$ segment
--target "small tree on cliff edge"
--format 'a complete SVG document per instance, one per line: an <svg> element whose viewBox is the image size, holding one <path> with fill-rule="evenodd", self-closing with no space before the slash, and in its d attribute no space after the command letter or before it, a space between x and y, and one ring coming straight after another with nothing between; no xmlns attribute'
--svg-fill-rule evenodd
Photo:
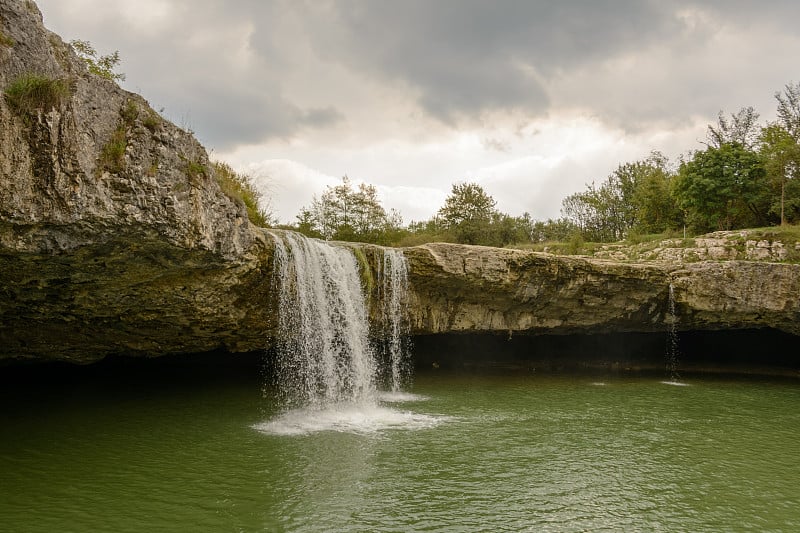
<svg viewBox="0 0 800 533"><path fill-rule="evenodd" d="M73 40L69 43L79 56L87 65L89 71L108 80L115 81L124 81L126 77L124 73L120 73L114 72L120 61L119 51L115 51L111 54L98 57L97 52L89 41L79 40Z"/></svg>

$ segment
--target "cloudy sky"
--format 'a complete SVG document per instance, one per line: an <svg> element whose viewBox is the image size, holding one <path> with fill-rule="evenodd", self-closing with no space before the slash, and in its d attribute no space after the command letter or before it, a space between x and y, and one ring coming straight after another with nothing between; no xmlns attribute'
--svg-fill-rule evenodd
<svg viewBox="0 0 800 533"><path fill-rule="evenodd" d="M252 174L269 193L273 209L282 221L293 221L300 207L343 175L377 185L384 206L399 209L407 222L429 218L442 204L453 182L478 181L498 202L500 210L515 215L528 211L534 218L558 217L562 197L603 179L620 163L640 159L657 149L673 159L697 147L719 111L732 112L752 104L766 121L774 118L774 93L800 78L796 57L800 57L800 1L731 1L605 0L558 1L392 0L303 1L299 0L37 0L47 26L65 39L89 39L102 54L120 50L125 88L139 93L178 125L192 129L214 157Z"/></svg>

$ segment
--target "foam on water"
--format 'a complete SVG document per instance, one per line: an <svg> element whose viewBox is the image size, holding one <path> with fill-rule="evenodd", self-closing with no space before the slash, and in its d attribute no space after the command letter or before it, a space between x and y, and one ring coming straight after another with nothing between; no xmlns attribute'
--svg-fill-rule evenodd
<svg viewBox="0 0 800 533"><path fill-rule="evenodd" d="M303 408L287 411L268 421L253 425L253 429L269 435L284 436L294 436L307 435L319 432L330 431L360 434L373 434L392 429L415 430L433 428L446 421L447 417L416 413L370 404L337 404L319 408Z"/></svg>
<svg viewBox="0 0 800 533"><path fill-rule="evenodd" d="M427 401L429 398L425 396L401 391L387 391L383 392L378 392L378 400L387 403L397 403L414 402Z"/></svg>
<svg viewBox="0 0 800 533"><path fill-rule="evenodd" d="M662 381L659 383L666 385L683 387L688 386L690 385L687 383L676 381Z"/></svg>

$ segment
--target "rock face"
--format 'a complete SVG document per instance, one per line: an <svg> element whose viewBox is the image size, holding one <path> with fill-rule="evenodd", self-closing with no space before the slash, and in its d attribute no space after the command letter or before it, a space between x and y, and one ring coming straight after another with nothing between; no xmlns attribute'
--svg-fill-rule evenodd
<svg viewBox="0 0 800 533"><path fill-rule="evenodd" d="M425 333L500 331L509 333L550 334L664 331L669 318L669 286L673 285L678 327L682 329L730 329L771 327L800 336L800 265L737 261L692 263L684 265L655 262L647 264L621 263L598 259L559 257L544 253L447 244L429 244L407 250L413 294L411 318L414 331Z"/></svg>
<svg viewBox="0 0 800 533"><path fill-rule="evenodd" d="M273 237L249 223L244 206L222 193L204 150L190 134L162 119L142 98L88 72L80 59L56 36L45 29L35 3L25 0L0 0L0 90L5 91L23 76L32 73L62 82L70 91L61 101L22 112L0 98L0 358L90 362L112 354L152 356L223 349L234 352L265 349L274 337L277 313L272 276ZM670 283L674 287L679 329L777 328L800 336L800 266L760 262L630 262L562 257L541 253L446 244L431 244L404 250L410 266L410 317L413 333L486 332L552 334L665 330ZM365 245L348 245L360 249L364 270L380 263L381 248ZM373 309L381 305L374 290L370 296ZM379 276L377 265L365 278Z"/></svg>
<svg viewBox="0 0 800 533"><path fill-rule="evenodd" d="M60 38L43 28L41 15L33 2L22 0L1 0L0 5L0 90L5 91L24 76L33 74L63 83L70 91L59 105L46 105L22 112L0 98L0 344L4 356L92 360L114 352L158 354L221 348L248 349L263 345L264 326L270 318L259 306L249 307L239 302L248 291L257 296L267 255L265 236L249 224L244 207L221 192L202 146L188 133L159 117L141 97L123 90L114 83L87 72L84 64Z"/></svg>
<svg viewBox="0 0 800 533"><path fill-rule="evenodd" d="M552 256L548 254L514 250L444 244L428 244L408 251L411 276L410 284L414 288L413 323L416 330L436 332L482 330L543 333L557 331L562 333L585 332L611 327L623 330L638 330L662 327L669 283L664 271L657 268Z"/></svg>

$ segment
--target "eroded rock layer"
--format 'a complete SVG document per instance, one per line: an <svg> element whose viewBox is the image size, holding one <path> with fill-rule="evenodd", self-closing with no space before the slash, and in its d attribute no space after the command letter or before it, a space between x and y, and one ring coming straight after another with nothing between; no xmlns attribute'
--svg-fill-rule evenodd
<svg viewBox="0 0 800 533"><path fill-rule="evenodd" d="M606 260L557 256L526 251L446 244L429 244L406 250L410 265L410 281L414 297L411 313L414 330L421 333L438 333L464 331L499 331L549 334L665 331L667 321L676 320L679 329L734 329L768 327L800 335L800 265L742 261L689 263L684 265L655 262L647 264L619 263ZM672 284L675 301L676 317L669 316L669 288Z"/></svg>

